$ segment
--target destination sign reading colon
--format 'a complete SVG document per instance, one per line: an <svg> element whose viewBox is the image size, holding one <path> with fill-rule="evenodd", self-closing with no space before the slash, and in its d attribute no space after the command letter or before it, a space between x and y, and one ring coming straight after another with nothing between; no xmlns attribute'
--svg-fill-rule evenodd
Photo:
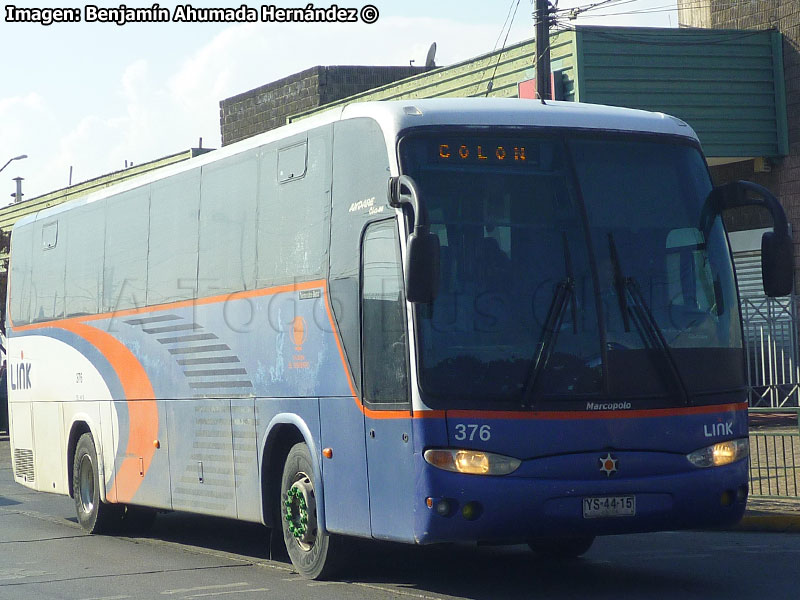
<svg viewBox="0 0 800 600"><path fill-rule="evenodd" d="M530 144L523 140L459 139L437 141L433 149L436 153L435 160L440 163L503 166L521 166L534 165L538 163L538 143Z"/></svg>

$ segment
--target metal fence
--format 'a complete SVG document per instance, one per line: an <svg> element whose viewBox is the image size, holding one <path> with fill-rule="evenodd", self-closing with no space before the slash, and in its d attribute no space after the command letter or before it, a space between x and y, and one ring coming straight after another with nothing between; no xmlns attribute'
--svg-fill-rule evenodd
<svg viewBox="0 0 800 600"><path fill-rule="evenodd" d="M733 253L741 302L742 321L747 368L746 382L750 409L750 496L762 498L800 498L800 403L800 341L798 337L798 296L794 294L786 297L772 298L765 297L762 281L760 242L763 231L758 230L748 237L746 232L737 234L739 250Z"/></svg>
<svg viewBox="0 0 800 600"><path fill-rule="evenodd" d="M762 297L742 297L742 310L744 339L747 361L747 383L749 406L754 407L800 407L800 357L798 357L798 333L796 317L797 299L795 295L779 298Z"/></svg>
<svg viewBox="0 0 800 600"><path fill-rule="evenodd" d="M800 408L771 409L750 408L751 427L750 432L750 495L754 497L767 498L800 498Z"/></svg>

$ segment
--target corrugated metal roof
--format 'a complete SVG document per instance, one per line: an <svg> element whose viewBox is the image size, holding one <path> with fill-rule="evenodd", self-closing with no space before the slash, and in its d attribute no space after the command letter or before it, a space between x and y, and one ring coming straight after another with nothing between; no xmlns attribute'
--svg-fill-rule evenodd
<svg viewBox="0 0 800 600"><path fill-rule="evenodd" d="M689 123L695 129L708 156L740 157L779 156L787 153L788 147L783 79L781 36L777 31L759 31L583 27L575 30L580 42L577 60L582 64L579 101L659 111L674 115Z"/></svg>
<svg viewBox="0 0 800 600"><path fill-rule="evenodd" d="M578 27L551 36L551 69L560 75L565 91L565 100L634 108L671 114L687 122L697 132L707 157L776 157L788 154L788 140L783 73L781 34L776 31L758 31L646 28ZM437 69L296 115L291 120L304 118L332 107L362 101L451 97L516 97L518 84L535 76L535 42L530 40L454 65Z"/></svg>

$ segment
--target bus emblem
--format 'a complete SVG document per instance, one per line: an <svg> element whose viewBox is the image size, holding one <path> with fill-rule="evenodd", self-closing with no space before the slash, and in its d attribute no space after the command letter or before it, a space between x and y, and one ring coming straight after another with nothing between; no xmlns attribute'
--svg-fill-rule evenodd
<svg viewBox="0 0 800 600"><path fill-rule="evenodd" d="M618 460L609 453L604 457L600 457L599 460L600 466L600 470L606 474L608 478L609 477L618 470L617 467Z"/></svg>
<svg viewBox="0 0 800 600"><path fill-rule="evenodd" d="M291 325L292 329L291 332L292 340L298 352L302 351L302 346L306 339L307 335L306 322L302 317L298 316L293 320Z"/></svg>
<svg viewBox="0 0 800 600"><path fill-rule="evenodd" d="M298 316L290 323L291 331L290 330L291 340L295 347L295 352L292 356L288 366L291 369L309 369L310 363L303 354L303 345L307 338L307 325L304 318Z"/></svg>

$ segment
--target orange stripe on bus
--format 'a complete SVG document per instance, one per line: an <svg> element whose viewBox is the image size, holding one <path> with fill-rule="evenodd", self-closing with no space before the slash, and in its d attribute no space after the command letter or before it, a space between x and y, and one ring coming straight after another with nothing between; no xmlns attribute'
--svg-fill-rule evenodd
<svg viewBox="0 0 800 600"><path fill-rule="evenodd" d="M382 419L409 418L412 411L376 411L365 406L356 392L328 300L326 279L310 281L232 293L202 298L92 315L85 315L15 327L14 331L22 332L52 327L68 329L94 321L115 318L120 318L150 313L225 302L311 289L322 287L326 311L337 346L350 391L360 411L371 418ZM428 412L435 413L439 416L440 411L427 411L419 417L429 417Z"/></svg>
<svg viewBox="0 0 800 600"><path fill-rule="evenodd" d="M328 299L327 286L323 285L323 290L325 297L325 307L332 331L338 350L343 369L346 376L350 391L359 410L368 417L374 419L388 419L409 418L413 417L411 411L395 410L373 410L365 406L363 402L356 392L345 354L336 327Z"/></svg>
<svg viewBox="0 0 800 600"><path fill-rule="evenodd" d="M231 293L220 295L137 308L127 309L94 315L74 317L25 325L13 328L21 332L50 327L64 327L72 323L83 323L105 319L118 318L168 310L175 310L188 307L212 304L289 292L325 287L325 280L312 281Z"/></svg>
<svg viewBox="0 0 800 600"><path fill-rule="evenodd" d="M149 468L155 451L153 440L157 439L159 426L158 411L153 388L144 368L129 349L111 335L95 327L77 322L61 322L58 326L79 336L95 347L109 362L119 378L127 403L129 421L128 442L124 458L115 476L115 485L107 493L108 499L113 502L131 502Z"/></svg>

